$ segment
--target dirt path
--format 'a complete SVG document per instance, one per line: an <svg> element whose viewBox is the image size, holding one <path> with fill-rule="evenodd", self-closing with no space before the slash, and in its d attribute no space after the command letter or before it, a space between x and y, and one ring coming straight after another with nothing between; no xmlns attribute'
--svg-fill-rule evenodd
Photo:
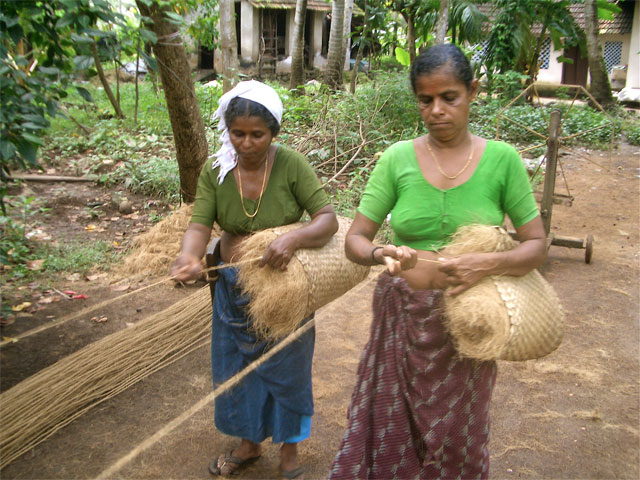
<svg viewBox="0 0 640 480"><path fill-rule="evenodd" d="M492 478L564 478L636 478L640 477L639 339L639 202L640 148L624 146L609 159L607 153L587 153L599 166L575 155L563 156L562 163L575 203L570 207L555 205L552 219L553 231L560 235L584 238L589 232L595 236L592 264L584 264L584 250L552 246L543 272L559 293L567 314L565 340L558 350L542 360L523 362L501 362L492 407ZM120 395L101 404L2 470L2 478L94 478L111 468L125 455L139 451L142 443L155 435L157 440L114 472L111 478L208 478L207 464L211 457L234 447L234 439L218 434L212 426L213 405L209 403L163 437L156 433L210 393L208 348L204 347L141 382ZM347 422L345 417L360 352L368 337L371 298L375 277L318 312L314 378L316 411L311 438L300 445L308 478L325 478ZM159 309L193 290L177 289L165 284L131 304L114 305L113 311L103 312L114 320L100 325L81 319L1 350L2 377L9 385L73 350L71 346L89 342ZM277 478L277 447L265 441L263 458L242 473L240 478ZM3 335L10 335L15 325L3 329ZM564 193L560 178L556 192ZM23 361L29 351L32 361Z"/></svg>

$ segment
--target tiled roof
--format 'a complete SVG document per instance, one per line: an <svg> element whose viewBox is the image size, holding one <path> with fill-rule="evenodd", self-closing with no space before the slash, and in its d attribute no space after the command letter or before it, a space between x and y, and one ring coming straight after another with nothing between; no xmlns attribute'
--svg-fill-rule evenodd
<svg viewBox="0 0 640 480"><path fill-rule="evenodd" d="M633 20L634 7L637 3L640 9L640 4L635 0L622 0L617 3L622 10L620 13L615 14L613 20L606 20L600 19L599 24L600 27L599 34L622 34L631 33ZM570 10L580 28L585 28L584 11L584 4L574 4L570 6ZM490 19L495 18L495 6L492 4L482 4L477 7L483 13ZM532 28L533 33L540 33L541 29L541 24L534 24ZM490 20L486 27L491 30L492 24Z"/></svg>
<svg viewBox="0 0 640 480"><path fill-rule="evenodd" d="M296 0L248 0L254 7L259 9L263 8L276 9L295 9L296 5ZM331 3L323 0L307 0L307 10L327 11L331 11L332 7Z"/></svg>

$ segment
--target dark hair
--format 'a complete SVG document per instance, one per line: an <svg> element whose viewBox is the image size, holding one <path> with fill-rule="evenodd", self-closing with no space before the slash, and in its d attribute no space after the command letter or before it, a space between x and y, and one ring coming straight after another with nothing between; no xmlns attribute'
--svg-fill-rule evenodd
<svg viewBox="0 0 640 480"><path fill-rule="evenodd" d="M280 126L275 118L268 109L258 102L239 97L235 97L230 101L224 114L224 119L228 128L237 117L250 116L256 116L263 119L274 137L279 133Z"/></svg>
<svg viewBox="0 0 640 480"><path fill-rule="evenodd" d="M469 89L473 80L473 73L469 61L462 51L455 44L439 44L431 47L420 53L411 67L410 78L412 88L415 94L417 77L421 75L428 75L438 68L445 66L449 66L456 77L462 83Z"/></svg>

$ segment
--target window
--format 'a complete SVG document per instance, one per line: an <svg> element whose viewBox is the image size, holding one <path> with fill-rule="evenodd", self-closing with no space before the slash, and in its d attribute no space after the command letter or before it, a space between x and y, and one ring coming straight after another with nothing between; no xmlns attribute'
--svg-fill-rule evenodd
<svg viewBox="0 0 640 480"><path fill-rule="evenodd" d="M549 69L550 51L550 45L551 43L550 38L547 37L543 42L540 52L538 60L539 66L540 64L540 69Z"/></svg>
<svg viewBox="0 0 640 480"><path fill-rule="evenodd" d="M622 55L622 42L608 41L604 43L604 58L608 73L611 73L612 67L620 64Z"/></svg>

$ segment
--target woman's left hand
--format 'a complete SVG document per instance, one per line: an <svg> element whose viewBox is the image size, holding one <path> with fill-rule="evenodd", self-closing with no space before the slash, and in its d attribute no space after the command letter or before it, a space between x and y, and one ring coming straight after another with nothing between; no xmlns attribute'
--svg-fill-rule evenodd
<svg viewBox="0 0 640 480"><path fill-rule="evenodd" d="M469 254L463 254L457 257L439 259L443 262L438 269L444 274L447 285L453 288L447 289L447 295L457 295L465 291L477 283L483 278L488 275L491 269L490 260L491 256L481 253L473 253Z"/></svg>
<svg viewBox="0 0 640 480"><path fill-rule="evenodd" d="M259 263L259 268L267 265L275 269L286 270L290 261L298 247L298 243L294 231L291 231L281 235L270 243Z"/></svg>

